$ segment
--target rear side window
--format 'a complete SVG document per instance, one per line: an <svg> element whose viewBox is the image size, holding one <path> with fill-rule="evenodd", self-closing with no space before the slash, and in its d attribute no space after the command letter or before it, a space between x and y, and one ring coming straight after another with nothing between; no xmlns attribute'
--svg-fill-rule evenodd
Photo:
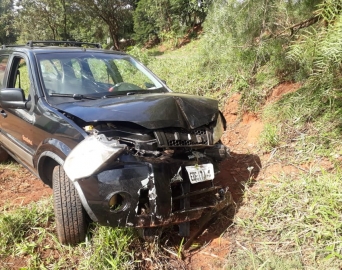
<svg viewBox="0 0 342 270"><path fill-rule="evenodd" d="M7 55L3 55L1 56L0 57L0 88L4 87L3 86L3 81L5 76L5 72L8 61L9 56Z"/></svg>

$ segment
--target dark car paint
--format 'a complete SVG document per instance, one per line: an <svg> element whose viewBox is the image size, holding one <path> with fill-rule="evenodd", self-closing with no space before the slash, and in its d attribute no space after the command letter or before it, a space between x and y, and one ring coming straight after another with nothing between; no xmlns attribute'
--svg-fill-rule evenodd
<svg viewBox="0 0 342 270"><path fill-rule="evenodd" d="M41 177L45 183L51 185L48 180L40 176L43 174L38 170L39 166L38 161L44 156L53 153L58 154L62 161L75 146L87 136L86 132L82 129L74 124L71 120L45 102L43 99L37 99L33 112L28 112L22 109L3 109L6 113L7 117L2 117L1 121L1 133L0 133L2 145L15 159L22 163L32 172L36 175ZM4 144L4 140L8 142Z"/></svg>
<svg viewBox="0 0 342 270"><path fill-rule="evenodd" d="M157 94L143 94L113 97L103 99L82 101L53 105L58 109L68 113L81 119L86 122L122 121L135 123L149 129L157 129L169 127L174 127L189 128L193 129L209 123L213 121L217 115L218 101L184 94L174 93L159 93Z"/></svg>
<svg viewBox="0 0 342 270"><path fill-rule="evenodd" d="M111 97L104 99L70 102L63 104L51 104L45 97L34 54L41 53L51 53L55 51L79 51L84 49L45 49L15 48L3 52L10 54L15 50L28 59L32 83L31 95L32 105L31 110L0 108L2 116L0 122L1 126L0 139L2 146L17 160L23 164L46 183L51 186L51 159L57 164L62 165L66 157L74 147L88 135L85 131L71 120L69 116L75 116L86 122L113 121L121 121L132 122L149 129L155 129L167 127L195 128L213 121L218 114L217 101L209 99L174 93L165 93ZM206 207L215 207L215 204L186 211L180 210L186 207L186 199L180 199L179 211L172 213L172 191L170 187L170 181L181 167L182 174L185 178L184 166L204 163L211 160L190 160L186 158L172 162L159 162L129 155L123 155L118 163L102 172L85 179L79 179L75 183L84 207L92 219L104 225L117 226L133 226L140 227L165 225L171 223L179 223L198 218ZM152 212L145 215L138 215L136 209L139 199L138 193L142 188L141 179L146 176L149 180L148 189L156 191L156 196L149 195L148 199ZM111 194L119 191L131 198L128 206L118 212L108 209L108 199ZM8 77L12 59L11 57L6 73ZM217 190L221 187L210 187ZM97 53L97 49L92 52Z"/></svg>
<svg viewBox="0 0 342 270"><path fill-rule="evenodd" d="M136 157L129 155L123 155L119 164L114 168L106 170L98 174L97 177L93 176L79 180L78 182L82 189L89 205L93 212L96 213L97 222L103 225L137 227L153 227L166 225L171 223L176 224L199 218L205 209L216 206L215 202L203 203L198 207L192 207L184 211L181 205L183 197L176 199L172 194L172 188L170 188L170 182L180 168L186 165L194 165L198 163L198 160L189 160L185 158L172 161L161 161L151 160L140 157ZM155 196L149 196L148 201L150 208L154 210L145 214L138 213L139 205L139 195L144 186L140 182L148 178L148 187L149 191L155 189ZM129 204L120 211L114 211L109 209L107 205L110 195L117 192L127 194L128 198ZM207 182L206 188L217 191L223 188L219 186L214 186ZM207 158L201 158L200 163L213 162ZM178 204L176 212L172 209L176 203ZM182 176L186 177L186 173L182 171Z"/></svg>
<svg viewBox="0 0 342 270"><path fill-rule="evenodd" d="M78 48L72 48L68 49L62 48L58 48L48 49L20 47L12 48L8 47L0 53L3 55L9 55L9 61L6 67L4 82L4 87L8 85L10 72L14 56L19 56L28 59L29 74L32 84L33 91L31 90L32 109L30 111L19 109L4 108L0 107L2 117L0 123L1 130L0 135L10 144L5 144L0 138L0 143L11 155L15 159L21 163L37 176L42 175L38 170L39 166L38 161L42 160L41 155L57 152L63 153L61 159L64 160L67 155L87 134L84 130L76 125L62 113L51 106L45 99L41 79L38 75L38 66L35 55L38 53L50 53L58 51L69 52L81 51L84 49ZM96 53L103 52L92 48L91 52ZM48 184L51 185L48 181L48 179L41 179ZM23 135L29 140L23 142ZM32 127L37 127L33 134ZM110 53L115 53L124 54L119 52L107 52Z"/></svg>

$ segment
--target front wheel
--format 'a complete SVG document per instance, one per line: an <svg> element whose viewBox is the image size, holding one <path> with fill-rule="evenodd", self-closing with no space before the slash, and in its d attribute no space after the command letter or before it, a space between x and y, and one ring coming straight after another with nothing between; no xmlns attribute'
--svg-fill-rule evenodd
<svg viewBox="0 0 342 270"><path fill-rule="evenodd" d="M87 216L86 214L74 185L65 173L62 167L59 165L54 168L53 173L53 183L54 205L54 209L56 221L57 235L59 240L62 244L73 245L77 244L84 241L85 239L87 227Z"/></svg>

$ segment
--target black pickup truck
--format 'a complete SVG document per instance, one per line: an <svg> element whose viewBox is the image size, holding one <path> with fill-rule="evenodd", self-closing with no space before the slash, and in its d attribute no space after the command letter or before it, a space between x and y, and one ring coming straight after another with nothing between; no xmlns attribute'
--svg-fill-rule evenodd
<svg viewBox="0 0 342 270"><path fill-rule="evenodd" d="M158 228L172 224L179 224L180 235L189 236L189 221L200 218L208 210L221 208L230 203L230 194L224 187L214 185L213 179L218 171L218 163L229 156L228 149L219 142L225 128L225 121L218 108L218 102L207 98L172 92L163 81L132 57L124 53L103 50L97 44L61 41L30 41L24 45L3 45L0 51L0 159L5 160L8 153L53 189L57 232L60 242L66 244L77 244L85 239L88 224L90 220L106 226L122 226L140 228Z"/></svg>

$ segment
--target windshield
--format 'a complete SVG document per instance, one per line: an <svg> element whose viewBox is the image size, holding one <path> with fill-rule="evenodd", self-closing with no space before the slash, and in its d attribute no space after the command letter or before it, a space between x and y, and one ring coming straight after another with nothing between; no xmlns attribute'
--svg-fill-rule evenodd
<svg viewBox="0 0 342 270"><path fill-rule="evenodd" d="M149 93L154 92L168 92L156 78L156 77L139 63L129 56L125 55L121 55L100 53L75 52L67 53L38 54L37 58L45 90L45 94L49 97L73 97L73 95L81 96L106 97L121 94Z"/></svg>

